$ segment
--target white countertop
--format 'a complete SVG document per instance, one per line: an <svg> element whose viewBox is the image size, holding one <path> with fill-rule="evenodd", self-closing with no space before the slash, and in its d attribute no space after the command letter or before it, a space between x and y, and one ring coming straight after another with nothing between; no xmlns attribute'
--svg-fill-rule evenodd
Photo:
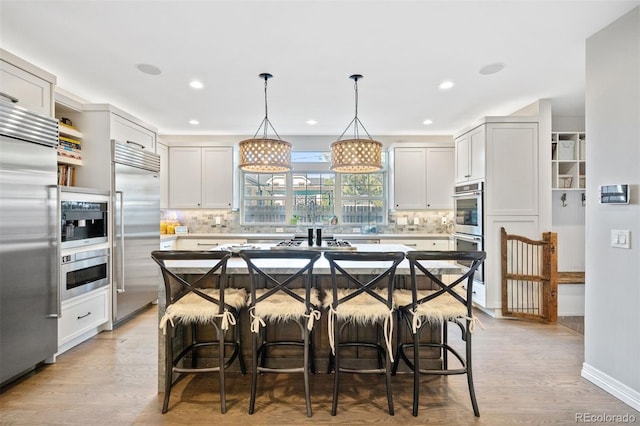
<svg viewBox="0 0 640 426"><path fill-rule="evenodd" d="M160 234L161 240L169 240L179 238L202 238L225 239L251 239L274 240L292 240L296 235L295 233L189 233L185 234ZM365 234L353 233L351 234L341 233L332 234L335 239L344 240L371 239L375 240L394 239L449 239L451 235L447 233L410 233L388 234Z"/></svg>

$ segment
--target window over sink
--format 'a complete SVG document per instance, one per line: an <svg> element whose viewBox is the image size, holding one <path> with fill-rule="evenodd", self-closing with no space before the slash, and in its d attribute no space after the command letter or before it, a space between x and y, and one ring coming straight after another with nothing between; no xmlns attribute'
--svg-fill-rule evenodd
<svg viewBox="0 0 640 426"><path fill-rule="evenodd" d="M287 173L271 174L262 174L242 172L241 205L242 224L310 225L314 224L337 225L341 224L366 225L386 224L386 168L379 172L366 174L340 174L330 171L330 152L299 152L292 152L292 171ZM383 164L386 164L386 153L383 153Z"/></svg>

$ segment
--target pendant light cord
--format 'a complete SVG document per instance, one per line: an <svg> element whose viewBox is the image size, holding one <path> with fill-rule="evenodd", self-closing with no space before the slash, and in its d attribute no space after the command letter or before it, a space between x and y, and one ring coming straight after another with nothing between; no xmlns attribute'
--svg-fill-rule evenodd
<svg viewBox="0 0 640 426"><path fill-rule="evenodd" d="M364 131L369 139L373 140L373 139L364 126L358 117L358 79L363 77L360 75L353 75L349 77L354 80L354 86L355 108L355 115L351 122L350 122L337 140L341 140L344 135L349 129L353 124L354 130L354 139L360 139L360 132L359 128L361 127Z"/></svg>
<svg viewBox="0 0 640 426"><path fill-rule="evenodd" d="M264 100L265 116L254 135L254 139L263 127L263 138L268 140L268 128L270 127L273 132L278 140L282 140L268 118L268 104L267 93L268 79L272 77L272 74L264 73L259 75L261 76L259 77L264 78Z"/></svg>

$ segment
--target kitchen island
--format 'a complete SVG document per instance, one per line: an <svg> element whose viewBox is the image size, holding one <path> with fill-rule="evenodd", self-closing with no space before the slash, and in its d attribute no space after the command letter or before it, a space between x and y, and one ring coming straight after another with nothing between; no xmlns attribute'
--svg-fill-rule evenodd
<svg viewBox="0 0 640 426"><path fill-rule="evenodd" d="M323 312L323 316L313 329L314 351L313 355L319 373L327 371L329 348L326 312ZM250 282L246 263L239 257L235 256L228 260L227 271L229 278L229 286L250 289ZM212 262L200 261L173 261L167 263L167 267L182 275L201 274L209 270ZM322 256L315 264L313 270L316 287L325 292L330 291L332 285L328 261ZM242 310L240 320L243 345L242 351L245 360L249 360L251 352L250 325L248 311ZM370 251L381 252L397 251L406 252L413 249L399 244L353 244L354 249L358 252ZM410 271L408 261L404 260L396 269L396 288L409 288ZM436 275L454 274L460 272L460 267L448 262L430 262L428 268ZM157 330L159 334L158 383L160 393L164 388L164 336L161 330ZM293 349L278 353L272 361L276 363L302 362L299 350ZM357 269L359 276L375 275L385 269L373 263L352 265L352 270ZM271 327L269 332L275 333L278 339L296 338L299 333L298 327ZM295 272L292 261L288 261L291 267L274 262L273 266L266 264L264 267L267 272L275 275ZM423 366L440 367L440 354L435 350L423 352L424 359ZM433 327L430 333L425 330L423 334L424 341L439 341L440 337L439 327ZM164 285L159 284L159 319L164 315L165 301ZM353 353L357 361L368 362L376 359L375 353ZM351 335L373 340L375 335L361 335L362 331L352 324L347 332ZM274 245L272 244L253 244L252 248L270 250ZM419 285L423 288L431 288L431 283L426 280ZM231 371L238 370L237 363L230 368Z"/></svg>

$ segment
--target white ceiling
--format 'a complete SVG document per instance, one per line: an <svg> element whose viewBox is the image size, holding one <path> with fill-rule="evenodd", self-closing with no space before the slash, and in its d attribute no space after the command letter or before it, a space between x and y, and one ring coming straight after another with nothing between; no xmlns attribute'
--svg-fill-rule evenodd
<svg viewBox="0 0 640 426"><path fill-rule="evenodd" d="M634 7L639 1L356 1L268 1L60 1L0 0L0 41L3 48L58 76L58 86L93 103L110 103L158 127L160 134L253 134L264 116L263 85L257 74L267 71L275 76L269 82L269 118L280 135L339 135L354 116L354 90L349 75L356 73L365 75L359 83L359 117L371 135L450 135L484 116L509 114L541 98L551 98L554 115L584 115L584 85L585 39ZM491 75L480 75L480 67L497 62L505 63L504 71ZM156 65L163 73L155 76L141 73L135 66L141 63ZM196 92L187 85L191 79L200 79L206 87ZM440 91L437 86L446 79L456 83L449 91ZM200 120L198 127L187 123L191 119ZM313 127L305 123L311 119L318 121ZM422 124L426 118L434 121L430 126Z"/></svg>

